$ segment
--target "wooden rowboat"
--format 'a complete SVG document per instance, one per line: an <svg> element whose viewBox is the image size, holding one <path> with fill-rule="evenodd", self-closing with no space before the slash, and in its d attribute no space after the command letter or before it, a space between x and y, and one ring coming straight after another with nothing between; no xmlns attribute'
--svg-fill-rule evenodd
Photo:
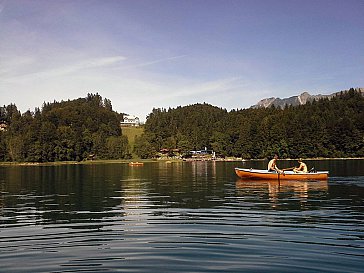
<svg viewBox="0 0 364 273"><path fill-rule="evenodd" d="M253 179L276 180L327 180L328 178L328 171L323 171L304 173L296 173L292 171L284 171L283 173L271 172L264 170L253 169L235 168L235 171L237 175L241 178L246 179L244 178Z"/></svg>

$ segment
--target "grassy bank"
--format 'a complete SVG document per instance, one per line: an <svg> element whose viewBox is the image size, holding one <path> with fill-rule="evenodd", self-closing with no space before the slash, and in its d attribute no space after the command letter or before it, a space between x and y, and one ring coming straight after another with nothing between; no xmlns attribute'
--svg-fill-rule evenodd
<svg viewBox="0 0 364 273"><path fill-rule="evenodd" d="M102 160L104 159L96 160L87 160L79 162L77 161L67 161L47 162L43 163L27 162L0 162L0 166L47 166L68 165L81 164L85 165L98 164L127 164L131 162L141 162L145 163L158 162L164 163L183 162L188 162L199 161L197 160L189 160L185 161L181 159L170 159L167 158L163 159L132 159L126 160L122 159L112 160ZM364 160L364 158L306 158L305 161L322 160ZM219 161L233 162L250 161L267 161L267 159L250 159L252 160L232 159L225 160L216 160ZM280 159L280 161L293 161L298 159ZM205 161L208 162L213 162L211 161Z"/></svg>
<svg viewBox="0 0 364 273"><path fill-rule="evenodd" d="M161 160L151 159L147 159L143 160L139 159L137 160L133 159L127 160L120 159L116 160L105 160L99 159L101 160L88 160L77 162L79 161L66 161L46 162L42 163L30 162L0 162L0 166L49 166L70 165L82 165L103 164L127 164L131 162L136 162L136 161L145 163L150 162L158 162Z"/></svg>
<svg viewBox="0 0 364 273"><path fill-rule="evenodd" d="M122 134L126 136L128 139L129 144L131 149L132 154L132 158L138 158L138 156L137 155L133 153L133 149L135 141L136 136L139 136L144 133L144 129L141 125L140 127L123 127L121 128L122 132Z"/></svg>

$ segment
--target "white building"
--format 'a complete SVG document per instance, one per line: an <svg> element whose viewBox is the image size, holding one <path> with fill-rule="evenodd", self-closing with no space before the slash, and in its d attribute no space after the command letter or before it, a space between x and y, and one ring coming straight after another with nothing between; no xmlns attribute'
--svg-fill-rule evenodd
<svg viewBox="0 0 364 273"><path fill-rule="evenodd" d="M120 122L120 125L124 127L138 127L140 124L140 119L137 117L133 115L125 115L122 122Z"/></svg>
<svg viewBox="0 0 364 273"><path fill-rule="evenodd" d="M1 122L3 123L0 123L0 131L6 131L7 129L7 124L5 122Z"/></svg>

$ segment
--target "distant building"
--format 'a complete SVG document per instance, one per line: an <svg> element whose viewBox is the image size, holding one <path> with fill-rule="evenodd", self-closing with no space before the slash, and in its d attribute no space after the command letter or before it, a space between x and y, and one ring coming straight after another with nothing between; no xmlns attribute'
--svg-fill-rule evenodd
<svg viewBox="0 0 364 273"><path fill-rule="evenodd" d="M7 129L7 124L5 122L1 122L0 125L0 131L6 131Z"/></svg>
<svg viewBox="0 0 364 273"><path fill-rule="evenodd" d="M211 150L207 150L207 147L206 147L202 150L193 150L189 152L193 155L206 155L211 154L209 155L213 154L213 151Z"/></svg>
<svg viewBox="0 0 364 273"><path fill-rule="evenodd" d="M188 154L184 155L184 159L189 160L194 160L198 161L200 160L204 161L209 160L214 160L216 159L216 155L214 151L212 150L208 150L205 146L205 149L201 150L190 150Z"/></svg>
<svg viewBox="0 0 364 273"><path fill-rule="evenodd" d="M140 119L137 117L133 115L125 115L122 122L120 122L120 125L123 127L136 127L140 126Z"/></svg>

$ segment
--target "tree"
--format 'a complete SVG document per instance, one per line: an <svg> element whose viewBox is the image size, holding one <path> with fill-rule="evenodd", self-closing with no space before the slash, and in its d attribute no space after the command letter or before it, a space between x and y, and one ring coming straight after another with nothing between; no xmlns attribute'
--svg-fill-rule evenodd
<svg viewBox="0 0 364 273"><path fill-rule="evenodd" d="M157 151L152 144L152 136L149 134L143 134L140 136L136 136L134 146L134 151L139 157L143 159L148 158L152 158L156 156Z"/></svg>
<svg viewBox="0 0 364 273"><path fill-rule="evenodd" d="M2 145L0 149L7 149L0 156L4 160L9 159L19 161L46 162L50 161L77 160L82 160L88 157L89 153L96 153L101 158L109 158L109 153L107 143L109 137L121 137L120 120L120 115L112 110L111 101L108 99L104 99L98 94L88 94L86 98L57 102L48 103L44 102L41 109L36 108L34 113L28 111L22 114L18 111L16 106L12 104L0 108L0 121L4 121L9 124L7 132L2 135ZM125 145L126 138L120 138L118 145ZM128 156L126 151L123 147L123 156ZM111 157L115 157L114 153Z"/></svg>
<svg viewBox="0 0 364 273"><path fill-rule="evenodd" d="M214 151L219 155L226 156L230 155L232 150L232 146L230 142L230 137L228 134L220 132L214 132L211 138L211 146Z"/></svg>
<svg viewBox="0 0 364 273"><path fill-rule="evenodd" d="M144 134L136 138L134 150L141 158L155 157L160 148L179 149L186 154L191 150L207 147L224 156L241 156L245 158L260 158L269 157L278 152L281 157L351 157L364 156L364 95L352 89L330 99L323 99L297 107L248 109L228 111L205 103L166 109L153 109L146 119ZM68 160L82 160L92 154L99 158L128 158L130 154L127 139L121 136L120 121L123 115L113 111L111 101L97 94L88 94L86 98L57 102L43 103L42 108L36 108L34 112L28 111L21 115L14 103L0 108L0 122L5 122L8 126L6 131L0 131L0 160L42 162Z"/></svg>
<svg viewBox="0 0 364 273"><path fill-rule="evenodd" d="M107 158L112 159L119 159L130 158L130 155L128 141L126 136L112 136L107 138L106 143L106 147L108 152L107 157Z"/></svg>
<svg viewBox="0 0 364 273"><path fill-rule="evenodd" d="M145 126L145 131L150 137L145 139L155 150L159 150L162 146L173 146L175 141L176 148L182 145L195 149L200 149L204 147L213 148L216 152L230 156L241 156L247 158L262 158L271 156L275 153L279 153L281 157L296 157L344 156L342 157L363 155L364 145L363 139L364 127L364 96L354 90L350 90L339 95L330 100L324 99L296 107L287 106L283 109L274 107L268 108L235 110L229 111L206 104L198 104L172 109L154 109L147 119ZM179 140L181 135L185 139Z"/></svg>

